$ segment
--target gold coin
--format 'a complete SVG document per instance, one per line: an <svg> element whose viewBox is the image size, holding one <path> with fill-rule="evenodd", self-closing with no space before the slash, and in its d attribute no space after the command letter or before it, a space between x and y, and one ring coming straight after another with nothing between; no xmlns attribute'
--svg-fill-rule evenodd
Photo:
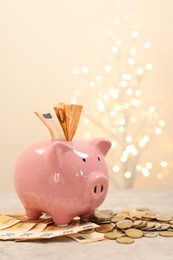
<svg viewBox="0 0 173 260"><path fill-rule="evenodd" d="M142 221L142 223L137 227L141 229L146 227L147 225L147 221Z"/></svg>
<svg viewBox="0 0 173 260"><path fill-rule="evenodd" d="M141 238L143 236L143 232L142 231L137 229L132 228L125 231L125 232L128 237L135 238Z"/></svg>
<svg viewBox="0 0 173 260"><path fill-rule="evenodd" d="M126 237L120 237L116 239L116 242L123 244L130 244L134 243L134 240L132 238L128 237L124 236Z"/></svg>
<svg viewBox="0 0 173 260"><path fill-rule="evenodd" d="M172 216L168 215L157 215L156 218L158 221L167 222L171 221L172 220Z"/></svg>
<svg viewBox="0 0 173 260"><path fill-rule="evenodd" d="M173 237L173 231L163 231L159 233L160 236L167 237Z"/></svg>
<svg viewBox="0 0 173 260"><path fill-rule="evenodd" d="M108 214L104 213L97 212L99 213L95 212L94 214L94 218L96 218L98 220L110 220L111 218L112 217Z"/></svg>
<svg viewBox="0 0 173 260"><path fill-rule="evenodd" d="M173 225L173 220L172 220L168 222L171 223L169 224Z"/></svg>
<svg viewBox="0 0 173 260"><path fill-rule="evenodd" d="M143 222L142 220L137 220L133 222L133 227L136 228L140 227Z"/></svg>
<svg viewBox="0 0 173 260"><path fill-rule="evenodd" d="M145 213L147 214L142 214L142 218L146 220L151 220L156 219L156 215L155 214L151 214Z"/></svg>
<svg viewBox="0 0 173 260"><path fill-rule="evenodd" d="M147 222L147 225L141 229L144 230L153 230L154 227L155 229L155 224L157 223L154 222Z"/></svg>
<svg viewBox="0 0 173 260"><path fill-rule="evenodd" d="M119 215L120 216L115 216L111 218L111 221L114 223L121 221L125 219L125 216Z"/></svg>
<svg viewBox="0 0 173 260"><path fill-rule="evenodd" d="M156 232L143 232L143 235L146 237L150 238L158 236L158 233Z"/></svg>
<svg viewBox="0 0 173 260"><path fill-rule="evenodd" d="M122 220L124 221L120 221L116 223L117 227L120 229L127 229L132 227L133 226L133 222L130 220Z"/></svg>
<svg viewBox="0 0 173 260"><path fill-rule="evenodd" d="M113 230L114 226L111 222L110 224L101 224L99 227L95 228L96 231L100 233L105 233L109 232Z"/></svg>
<svg viewBox="0 0 173 260"><path fill-rule="evenodd" d="M91 229L84 230L77 233L84 234L89 234L94 232L95 230L95 228L91 228Z"/></svg>
<svg viewBox="0 0 173 260"><path fill-rule="evenodd" d="M113 211L108 209L104 209L106 210L98 210L98 213L102 214L111 215L113 214ZM97 212L97 211L96 210L96 212Z"/></svg>
<svg viewBox="0 0 173 260"><path fill-rule="evenodd" d="M117 232L112 231L112 232L105 233L104 236L105 238L110 239L114 239L125 236L125 233L124 233L120 231L115 231Z"/></svg>
<svg viewBox="0 0 173 260"><path fill-rule="evenodd" d="M137 210L140 211L149 211L151 209L144 207L138 207Z"/></svg>
<svg viewBox="0 0 173 260"><path fill-rule="evenodd" d="M170 228L170 224L165 223L161 223L159 230L168 230Z"/></svg>
<svg viewBox="0 0 173 260"><path fill-rule="evenodd" d="M142 219L142 213L140 212L135 211L137 212L131 212L130 211L129 216L134 219L140 219L138 220Z"/></svg>
<svg viewBox="0 0 173 260"><path fill-rule="evenodd" d="M125 209L121 212L126 213L134 212L137 211L133 208L127 208L129 209Z"/></svg>

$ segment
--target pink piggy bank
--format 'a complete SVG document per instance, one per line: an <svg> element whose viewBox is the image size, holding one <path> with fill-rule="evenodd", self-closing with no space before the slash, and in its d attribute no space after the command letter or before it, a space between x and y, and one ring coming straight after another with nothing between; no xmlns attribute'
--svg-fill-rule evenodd
<svg viewBox="0 0 173 260"><path fill-rule="evenodd" d="M22 202L26 211L26 215L31 218L35 219L41 216L42 213L46 213L50 214L57 225L62 225L70 223L75 216L86 218L90 217L95 209L103 202L107 194L108 188L108 172L105 160L104 158L111 146L111 142L106 139L99 138L88 142L74 141L64 141L60 140L50 141L52 140L36 143L25 149L17 161L14 174L14 180L16 191Z"/></svg>

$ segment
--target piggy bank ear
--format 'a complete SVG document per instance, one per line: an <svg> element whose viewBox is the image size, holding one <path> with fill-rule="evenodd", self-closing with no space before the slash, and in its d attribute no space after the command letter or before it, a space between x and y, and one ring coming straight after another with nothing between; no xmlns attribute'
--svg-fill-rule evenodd
<svg viewBox="0 0 173 260"><path fill-rule="evenodd" d="M109 150L111 146L111 142L107 139L99 138L97 139L95 139L91 141L91 145L92 145L94 149L98 149L103 156L105 157Z"/></svg>
<svg viewBox="0 0 173 260"><path fill-rule="evenodd" d="M53 168L59 166L57 167L61 167L63 155L68 152L72 149L72 145L71 147L70 143L54 142L48 148L44 154L44 158L45 162L48 166L50 169L50 167Z"/></svg>

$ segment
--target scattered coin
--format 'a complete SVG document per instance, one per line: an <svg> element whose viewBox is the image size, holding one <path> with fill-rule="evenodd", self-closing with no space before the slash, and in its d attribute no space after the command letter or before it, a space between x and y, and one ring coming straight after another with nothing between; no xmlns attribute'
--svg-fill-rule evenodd
<svg viewBox="0 0 173 260"><path fill-rule="evenodd" d="M156 218L158 221L167 222L171 221L172 220L172 216L168 215L157 215Z"/></svg>
<svg viewBox="0 0 173 260"><path fill-rule="evenodd" d="M144 207L138 207L137 210L140 211L149 211L151 209Z"/></svg>
<svg viewBox="0 0 173 260"><path fill-rule="evenodd" d="M94 230L98 231L96 232L102 233L106 233L112 231L114 227L115 226L111 223L112 224L102 224Z"/></svg>
<svg viewBox="0 0 173 260"><path fill-rule="evenodd" d="M158 233L156 232L143 232L143 234L144 236L150 238L159 236L158 235Z"/></svg>
<svg viewBox="0 0 173 260"><path fill-rule="evenodd" d="M113 232L105 233L104 236L105 238L110 239L117 239L117 238L125 236L125 233L124 233L120 231L115 231L117 232L111 231Z"/></svg>
<svg viewBox="0 0 173 260"><path fill-rule="evenodd" d="M116 226L120 229L128 229L132 227L133 225L133 224L132 220L122 220L124 221L120 221L116 223Z"/></svg>
<svg viewBox="0 0 173 260"><path fill-rule="evenodd" d="M135 238L141 238L143 236L143 232L140 230L133 228L126 230L125 232L128 237Z"/></svg>
<svg viewBox="0 0 173 260"><path fill-rule="evenodd" d="M125 219L125 216L119 215L121 216L115 216L111 218L111 221L114 223L121 221Z"/></svg>
<svg viewBox="0 0 173 260"><path fill-rule="evenodd" d="M173 231L163 231L159 233L160 236L167 237L173 237Z"/></svg>
<svg viewBox="0 0 173 260"><path fill-rule="evenodd" d="M116 239L116 242L123 244L130 244L134 243L134 240L132 238L128 237L124 236L126 237L120 237Z"/></svg>
<svg viewBox="0 0 173 260"><path fill-rule="evenodd" d="M117 242L124 244L133 243L135 238L141 238L142 236L147 237L155 237L159 235L167 237L173 237L173 216L164 214L161 214L146 207L140 207L136 209L132 208L128 208L121 211L115 213L111 210L106 210L96 211L94 217L90 220L100 225L100 227L95 228L96 232L105 233L104 237L108 239L116 239Z"/></svg>
<svg viewBox="0 0 173 260"><path fill-rule="evenodd" d="M84 234L89 234L94 232L95 230L95 228L91 228L91 229L84 230L77 233Z"/></svg>

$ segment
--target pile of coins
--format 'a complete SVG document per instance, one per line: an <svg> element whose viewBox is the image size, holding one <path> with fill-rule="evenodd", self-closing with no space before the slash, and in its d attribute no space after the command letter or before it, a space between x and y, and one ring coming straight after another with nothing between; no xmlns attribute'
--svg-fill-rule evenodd
<svg viewBox="0 0 173 260"><path fill-rule="evenodd" d="M142 207L135 209L126 209L120 212L115 213L111 210L99 210L95 211L94 216L89 220L99 225L99 227L87 231L87 233L97 231L95 232L104 233L104 237L107 239L116 240L116 242L123 244L129 244L134 243L134 240L139 238L146 237L155 237L159 235L166 237L173 237L173 216L161 214L144 207Z"/></svg>

